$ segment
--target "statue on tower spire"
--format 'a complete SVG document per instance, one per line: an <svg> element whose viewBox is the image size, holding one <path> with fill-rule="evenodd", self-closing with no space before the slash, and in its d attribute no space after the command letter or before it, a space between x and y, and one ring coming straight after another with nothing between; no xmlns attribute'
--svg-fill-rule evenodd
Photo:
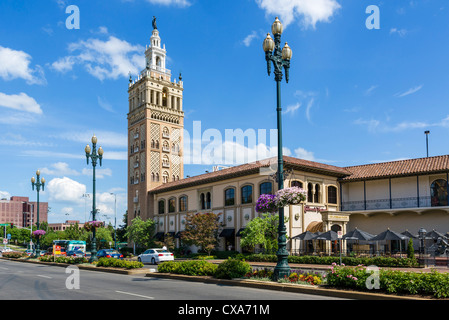
<svg viewBox="0 0 449 320"><path fill-rule="evenodd" d="M154 17L153 15L152 25L154 30L157 30L156 19L155 15Z"/></svg>

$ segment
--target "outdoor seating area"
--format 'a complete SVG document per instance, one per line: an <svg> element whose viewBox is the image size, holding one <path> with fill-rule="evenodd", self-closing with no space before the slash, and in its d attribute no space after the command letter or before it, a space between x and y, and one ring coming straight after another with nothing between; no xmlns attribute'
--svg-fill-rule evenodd
<svg viewBox="0 0 449 320"><path fill-rule="evenodd" d="M371 234L365 231L356 228L339 237L337 232L330 230L326 232L314 232L306 231L296 236L292 237L292 246L291 251L292 255L304 255L327 256L339 255L360 257L387 256L399 258L406 258L409 251L408 246L412 243L414 255L418 258L424 261L426 265L449 265L449 235L441 233L435 230L428 232L421 228L416 235L407 230L401 233L388 229L376 235Z"/></svg>

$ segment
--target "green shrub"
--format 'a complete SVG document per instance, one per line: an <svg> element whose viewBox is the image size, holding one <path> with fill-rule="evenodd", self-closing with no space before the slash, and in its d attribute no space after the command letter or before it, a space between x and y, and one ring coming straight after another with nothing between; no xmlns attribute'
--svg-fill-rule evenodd
<svg viewBox="0 0 449 320"><path fill-rule="evenodd" d="M19 259L17 258L27 257L27 254L23 252L6 252L2 253L2 256L8 258L12 258Z"/></svg>
<svg viewBox="0 0 449 320"><path fill-rule="evenodd" d="M46 255L48 256L43 256L39 257L39 260L45 262L65 263L66 264L76 264L87 263L88 259L84 257L71 257L61 256L55 257L52 255Z"/></svg>
<svg viewBox="0 0 449 320"><path fill-rule="evenodd" d="M385 269L380 269L379 274L379 291L395 294L430 295L439 298L449 298L449 273L439 273L434 270L431 272L413 272ZM372 275L372 272L367 272L365 267L359 266L355 268L351 267L342 267L334 265L330 272L327 275L327 284L331 286L342 288L347 288L364 291L368 291L366 283L367 278Z"/></svg>
<svg viewBox="0 0 449 320"><path fill-rule="evenodd" d="M119 268L132 269L137 268L141 268L144 266L142 262L124 260L113 258L100 258L97 263L97 267L104 267Z"/></svg>
<svg viewBox="0 0 449 320"><path fill-rule="evenodd" d="M248 274L252 269L249 263L245 262L244 260L240 260L229 258L227 260L219 264L217 269L215 273L215 277L221 279L226 279L241 278Z"/></svg>
<svg viewBox="0 0 449 320"><path fill-rule="evenodd" d="M202 260L193 260L191 261L179 261L181 262L170 261L161 263L158 267L158 272L163 273L170 273L187 275L196 276L213 276L218 266L212 263Z"/></svg>

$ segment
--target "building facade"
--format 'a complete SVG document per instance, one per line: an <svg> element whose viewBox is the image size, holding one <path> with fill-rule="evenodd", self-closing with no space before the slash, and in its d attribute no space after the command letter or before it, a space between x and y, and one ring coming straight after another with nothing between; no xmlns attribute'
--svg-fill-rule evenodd
<svg viewBox="0 0 449 320"><path fill-rule="evenodd" d="M220 216L223 227L220 231L220 250L241 250L240 233L253 218L260 216L255 210L257 198L264 193L275 193L278 184L270 177L276 169L277 159L268 159L220 170L184 179L183 158L183 131L184 123L182 78L172 81L171 72L166 66L166 49L161 43L158 29L154 26L149 45L145 51L146 67L135 81L130 78L129 89L128 136L129 140L128 161L128 225L134 218L153 219L157 224L156 237L160 238L168 233L175 236L177 245L180 245L180 235L184 229L187 214L212 212ZM306 231L338 231L343 234L357 228L375 235L390 228L399 232L406 230L416 235L420 227L444 233L449 232L449 176L449 155L348 167L340 167L284 156L284 167L292 171L284 183L285 187L298 186L308 191L305 204L284 208L287 219L287 236L291 238ZM294 250L294 242L289 240L289 248Z"/></svg>
<svg viewBox="0 0 449 320"><path fill-rule="evenodd" d="M54 231L64 231L72 226L77 225L80 230L84 227L84 223L80 223L80 221L78 220L68 220L64 223L49 223L48 226L49 231L50 229Z"/></svg>
<svg viewBox="0 0 449 320"><path fill-rule="evenodd" d="M183 159L182 155L184 116L183 107L183 84L181 74L178 80L171 80L171 71L166 68L166 54L165 45L161 46L161 40L158 29L154 28L150 40L150 44L145 50L146 67L135 80L130 79L128 91L129 97L128 130L129 147L128 154L128 222L139 216L143 219L151 218L147 209L152 206L152 199L148 195L148 191L162 184L183 179Z"/></svg>
<svg viewBox="0 0 449 320"><path fill-rule="evenodd" d="M12 196L9 200L5 199L0 199L0 223L12 223L17 226L22 227L29 227L32 225L36 224L37 218L37 202L29 201L29 197ZM39 201L39 219L40 223L48 221L48 203Z"/></svg>

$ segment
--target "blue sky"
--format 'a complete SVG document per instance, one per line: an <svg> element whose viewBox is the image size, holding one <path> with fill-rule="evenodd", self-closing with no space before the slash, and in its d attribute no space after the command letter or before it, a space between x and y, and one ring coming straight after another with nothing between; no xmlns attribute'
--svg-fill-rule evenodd
<svg viewBox="0 0 449 320"><path fill-rule="evenodd" d="M0 5L0 163L1 172L0 197L28 196L35 201L36 193L31 190L30 179L39 168L47 182L46 191L41 193L41 200L50 202L49 222L59 222L69 219L83 220L89 217L91 203L80 195L92 192L91 166L86 164L84 150L94 132L105 151L103 166L98 169L97 194L101 220L114 220L114 193L117 197L118 222L126 209L128 80L130 71L134 78L144 66L144 51L152 32L151 19L156 16L162 42L166 45L168 57L167 65L175 78L182 71L184 90L185 129L193 135L194 122L201 122L202 131L213 129L224 134L226 129L259 130L276 129L274 76L267 75L262 42L277 15L284 24L283 42L287 41L293 52L289 83L282 83L284 154L340 166L346 166L427 156L424 130L429 130L429 152L431 156L447 154L449 126L449 71L449 41L448 6L445 0L397 1L355 0L128 0L92 1L44 0L40 1L1 0ZM372 14L365 11L370 4L379 7L380 29L368 29L365 22ZM66 20L70 17L65 8L75 4L79 9L79 29L67 29ZM185 175L198 175L218 163L185 165Z"/></svg>

